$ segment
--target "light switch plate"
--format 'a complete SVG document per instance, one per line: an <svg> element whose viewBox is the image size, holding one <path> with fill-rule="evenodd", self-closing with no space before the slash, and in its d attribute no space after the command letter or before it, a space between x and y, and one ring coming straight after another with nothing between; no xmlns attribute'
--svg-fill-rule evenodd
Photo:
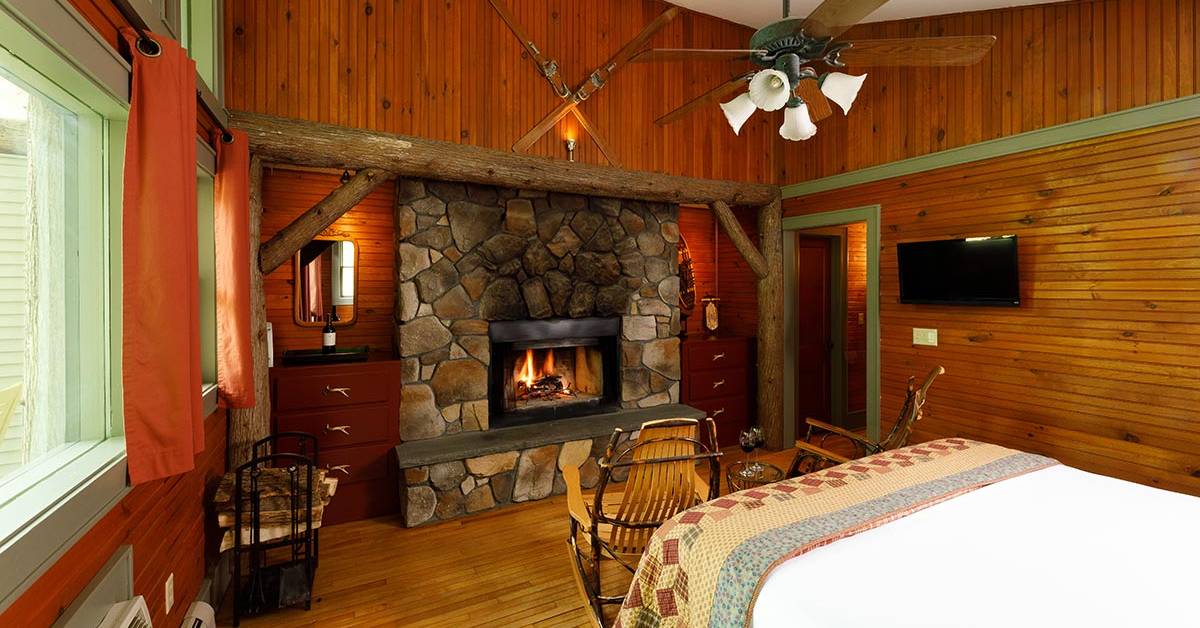
<svg viewBox="0 0 1200 628"><path fill-rule="evenodd" d="M938 346L938 330L925 328L913 328L912 335L912 344L915 346Z"/></svg>

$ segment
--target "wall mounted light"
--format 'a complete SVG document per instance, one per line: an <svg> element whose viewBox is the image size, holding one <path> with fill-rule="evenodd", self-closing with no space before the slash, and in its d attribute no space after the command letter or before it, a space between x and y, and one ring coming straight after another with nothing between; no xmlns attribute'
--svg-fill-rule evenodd
<svg viewBox="0 0 1200 628"><path fill-rule="evenodd" d="M571 138L565 139L565 145L567 152L568 157L568 161L575 162L574 153L576 146L576 140Z"/></svg>

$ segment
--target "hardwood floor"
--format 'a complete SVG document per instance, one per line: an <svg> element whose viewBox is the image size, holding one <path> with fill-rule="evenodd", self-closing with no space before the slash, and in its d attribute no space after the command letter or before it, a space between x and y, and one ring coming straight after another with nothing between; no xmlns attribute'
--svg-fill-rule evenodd
<svg viewBox="0 0 1200 628"><path fill-rule="evenodd" d="M316 576L315 590L318 596L310 610L291 609L243 620L242 626L282 628L316 626L332 628L359 626L465 627L472 626L527 626L548 627L587 626L587 616L575 584L566 545L567 525L564 495L544 500L505 508L452 521L413 529L402 528L399 517L366 520L328 527L321 535L321 563ZM763 454L761 459L785 468L791 460L794 449ZM221 626L231 625L232 600L227 599L221 614ZM726 462L743 460L743 453L737 450L726 450ZM620 589L628 585L628 575L616 583Z"/></svg>

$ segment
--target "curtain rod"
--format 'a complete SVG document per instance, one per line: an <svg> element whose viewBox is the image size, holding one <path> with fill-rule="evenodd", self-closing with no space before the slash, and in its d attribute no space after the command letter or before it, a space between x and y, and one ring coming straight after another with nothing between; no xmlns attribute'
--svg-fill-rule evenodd
<svg viewBox="0 0 1200 628"><path fill-rule="evenodd" d="M150 57L158 56L161 52L160 45L147 34L155 31L146 21L131 0L113 0L114 5L137 33L138 39L135 47L140 53ZM231 142L232 136L229 130L228 116L226 111L197 72L196 97L198 104L208 113L220 130L222 141Z"/></svg>

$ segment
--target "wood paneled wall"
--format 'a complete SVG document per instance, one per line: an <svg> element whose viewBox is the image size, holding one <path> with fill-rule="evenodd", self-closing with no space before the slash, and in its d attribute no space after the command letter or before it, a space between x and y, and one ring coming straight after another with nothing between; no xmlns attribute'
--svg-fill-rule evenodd
<svg viewBox="0 0 1200 628"><path fill-rule="evenodd" d="M369 345L373 351L392 353L394 329L393 317L396 295L394 275L394 229L393 208L396 187L389 182L377 188L360 203L336 221L326 232L332 237L354 239L358 245L357 318L353 324L337 328L338 345L343 346ZM339 175L322 172L309 172L269 167L264 173L262 238L264 242L339 186ZM275 352L278 357L286 350L320 348L322 327L302 327L294 323L294 261L288 261L264 278L268 322L272 322Z"/></svg>
<svg viewBox="0 0 1200 628"><path fill-rule="evenodd" d="M847 374L847 410L851 413L864 412L866 407L866 328L867 260L867 225L861 222L846 225L846 295L845 350Z"/></svg>
<svg viewBox="0 0 1200 628"><path fill-rule="evenodd" d="M481 0L331 0L323 3L297 0L225 0L226 95L227 107L507 150L536 122L560 102L490 4ZM771 155L778 123L760 115L735 137L715 104L665 128L652 124L655 118L734 75L735 71L729 64L631 64L617 71L608 84L581 105L625 168L721 179L772 181ZM669 5L656 0L504 0L532 39L547 56L556 59L567 82L575 87ZM704 15L685 13L661 30L650 42L657 47L743 48L753 30ZM564 138L579 138L578 161L607 163L570 115L531 149L531 153L565 159Z"/></svg>
<svg viewBox="0 0 1200 628"><path fill-rule="evenodd" d="M679 226L681 235L687 242L693 261L695 284L696 304L687 321L687 330L690 335L699 336L706 334L703 327L703 315L701 299L708 295L716 293L716 275L715 250L716 222L715 217L710 208L683 206L679 208Z"/></svg>
<svg viewBox="0 0 1200 628"><path fill-rule="evenodd" d="M206 560L217 559L218 533L206 507L225 469L226 413L222 409L205 420L205 450L195 457L195 469L188 473L136 486L109 512L90 529L45 573L8 608L0 616L0 626L27 627L50 626L74 600L121 545L133 545L134 594L145 596L155 626L178 626L206 576ZM171 572L175 577L175 602L170 614L165 609L164 583Z"/></svg>
<svg viewBox="0 0 1200 628"><path fill-rule="evenodd" d="M861 25L847 35L860 38L987 34L998 36L997 44L979 64L968 68L913 69L851 68L850 73L868 72L868 78L849 117L837 112L820 123L817 136L805 142L781 142L778 151L779 183L792 183L831 175L1197 93L1200 82L1200 0L1089 0Z"/></svg>
<svg viewBox="0 0 1200 628"><path fill-rule="evenodd" d="M1200 494L1200 278L1200 123L1199 119L892 179L785 201L787 215L882 204L881 298L883 409L885 423L897 416L906 378L941 363L948 371L931 389L927 412L914 437L917 441L946 436L966 436L1052 456L1069 465L1169 489ZM897 242L1010 233L1019 235L1022 305L1018 308L977 308L898 304ZM911 344L911 327L939 328L939 347L916 347Z"/></svg>

